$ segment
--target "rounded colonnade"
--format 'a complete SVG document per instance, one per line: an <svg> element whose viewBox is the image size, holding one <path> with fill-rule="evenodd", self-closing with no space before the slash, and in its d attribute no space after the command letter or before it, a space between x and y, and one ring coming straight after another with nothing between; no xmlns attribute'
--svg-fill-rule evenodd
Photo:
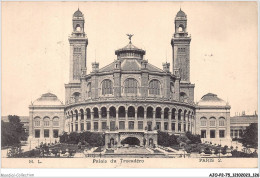
<svg viewBox="0 0 260 178"><path fill-rule="evenodd" d="M111 105L103 104L99 103L98 105L88 105L88 107L77 106L73 106L66 109L65 113L66 117L66 121L65 125L68 132L75 132L90 131L94 132L133 131L150 131L159 130L171 133L183 133L189 131L195 134L195 116L194 109L189 106L180 106L173 104L155 104L147 105L117 104Z"/></svg>

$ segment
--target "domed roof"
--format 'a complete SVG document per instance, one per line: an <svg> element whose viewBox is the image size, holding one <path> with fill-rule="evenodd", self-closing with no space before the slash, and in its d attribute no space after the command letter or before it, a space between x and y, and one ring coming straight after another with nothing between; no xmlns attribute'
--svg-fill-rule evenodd
<svg viewBox="0 0 260 178"><path fill-rule="evenodd" d="M57 96L51 93L44 93L46 94L42 94L42 96L36 100L34 101L32 105L33 105L36 106L34 105L40 106L38 105L43 106L56 106L63 105L63 104L57 97Z"/></svg>
<svg viewBox="0 0 260 178"><path fill-rule="evenodd" d="M135 46L130 42L128 42L130 43L126 45L126 46L115 51L115 54L118 55L121 53L123 53L131 51L135 53L136 52L137 53L141 53L139 54L145 55L145 51L144 50L139 48Z"/></svg>
<svg viewBox="0 0 260 178"><path fill-rule="evenodd" d="M83 17L83 16L82 12L78 9L73 15L73 17Z"/></svg>
<svg viewBox="0 0 260 178"><path fill-rule="evenodd" d="M182 17L186 18L186 16L185 12L184 12L180 9L176 16L177 17Z"/></svg>
<svg viewBox="0 0 260 178"><path fill-rule="evenodd" d="M211 93L207 93L209 94L204 95L201 99L197 104L199 106L228 106L228 103L221 99L216 96L218 95Z"/></svg>

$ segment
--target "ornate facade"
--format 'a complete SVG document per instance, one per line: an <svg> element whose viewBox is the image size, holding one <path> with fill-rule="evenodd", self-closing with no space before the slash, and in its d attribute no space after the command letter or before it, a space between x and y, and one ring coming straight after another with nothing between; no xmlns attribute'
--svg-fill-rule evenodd
<svg viewBox="0 0 260 178"><path fill-rule="evenodd" d="M79 132L83 131L102 132L106 133L106 142L115 142L120 143L128 137L134 137L138 139L141 145L147 141L148 144L153 143L157 144L157 130L161 130L174 134L179 134L188 131L195 133L195 129L194 84L190 84L189 79L189 68L184 67L189 63L189 47L190 37L187 37L186 26L187 19L183 15L182 11L178 12L175 22L176 28L174 36L172 40L173 51L176 51L176 56L173 57L174 63L174 74L170 73L170 63L163 63L163 70L156 67L148 63L145 59L145 51L133 45L131 39L132 35L129 35L129 44L122 48L115 51L117 58L114 62L102 68L99 68L99 63L92 62L92 70L88 75L86 72L86 52L88 40L84 31L84 16L78 9L73 16L73 30L72 34L69 38L71 50L70 61L70 82L65 85L66 93L65 118L66 116L65 130L69 132L75 131ZM176 26L183 27L184 31L180 31ZM184 22L179 24L180 20Z"/></svg>
<svg viewBox="0 0 260 178"><path fill-rule="evenodd" d="M157 130L179 135L189 131L195 134L201 134L202 137L211 138L211 130L215 130L215 135L223 135L220 127L225 130L224 137L229 136L229 125L230 121L229 112L230 106L227 105L219 107L219 103L214 103L209 106L203 106L203 101L205 104L205 98L213 98L210 96L205 95L200 103L195 106L194 99L194 89L195 85L190 82L190 44L191 38L188 34L187 29L187 16L181 9L177 14L175 18L175 30L171 42L173 54L172 61L172 74L170 71L170 64L166 62L162 64L162 69L152 65L145 58L146 51L133 45L131 39L133 35L127 34L129 38L129 42L126 46L115 51L116 59L111 63L103 68L99 68L99 63L95 62L92 63L92 69L88 74L86 66L88 38L84 30L85 18L79 9L73 14L72 21L73 32L69 38L70 48L70 66L69 83L65 85L65 106L61 103L57 106L56 104L46 105L52 111L46 111L50 119L58 113L63 112L63 115L59 115L59 129L58 133L67 132L78 132L87 131L105 133L106 144L121 144L131 142L144 146L157 144ZM40 116L40 109L38 116L35 111L36 108L33 103L30 107L30 136L33 138L38 137L39 133L41 138L46 138L44 120L46 113ZM201 122L201 118L211 119L207 117L214 117L218 120L225 118L225 126L211 125L204 127L204 122ZM57 96L52 94L45 94L47 98L51 100ZM224 113L223 117L220 118L219 112ZM37 119L41 121L39 126ZM53 133L53 126L50 132ZM197 117L194 116L197 111Z"/></svg>

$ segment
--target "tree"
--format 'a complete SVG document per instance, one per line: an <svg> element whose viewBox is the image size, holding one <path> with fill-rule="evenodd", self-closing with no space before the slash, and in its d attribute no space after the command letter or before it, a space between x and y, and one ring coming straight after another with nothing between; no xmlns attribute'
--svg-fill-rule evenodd
<svg viewBox="0 0 260 178"><path fill-rule="evenodd" d="M200 135L195 135L188 131L187 133L186 131L186 135L188 139L189 139L191 144L194 144L201 143L201 140Z"/></svg>
<svg viewBox="0 0 260 178"><path fill-rule="evenodd" d="M244 132L242 136L242 142L243 146L249 147L253 147L257 148L258 146L258 127L257 123L253 123L249 125Z"/></svg>
<svg viewBox="0 0 260 178"><path fill-rule="evenodd" d="M9 122L5 122L1 121L1 128L2 140L1 145L4 146L11 145L15 145L20 144L21 139L22 140L26 140L27 138L27 136L23 127L23 125L20 121L20 120L19 116L13 115L9 115L8 118Z"/></svg>

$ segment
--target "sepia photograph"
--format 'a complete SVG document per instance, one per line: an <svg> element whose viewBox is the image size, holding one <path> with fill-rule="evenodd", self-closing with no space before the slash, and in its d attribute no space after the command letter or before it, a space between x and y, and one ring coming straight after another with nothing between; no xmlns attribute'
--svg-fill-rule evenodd
<svg viewBox="0 0 260 178"><path fill-rule="evenodd" d="M2 2L1 39L2 44L1 63L1 168L8 168L258 168L258 1L241 2L237 1L209 2L203 1L143 2L27 2ZM250 177L259 177L259 172L249 173Z"/></svg>

